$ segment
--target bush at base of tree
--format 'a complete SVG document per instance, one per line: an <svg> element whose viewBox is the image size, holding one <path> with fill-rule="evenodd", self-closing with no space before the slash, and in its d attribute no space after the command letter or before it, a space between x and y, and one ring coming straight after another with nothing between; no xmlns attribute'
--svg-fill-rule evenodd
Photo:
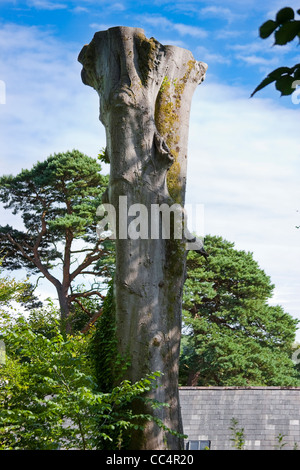
<svg viewBox="0 0 300 470"><path fill-rule="evenodd" d="M60 331L58 313L52 308L46 312L35 313L29 320L22 317L12 320L7 318L6 325L2 324L0 331L0 338L4 341L6 349L6 362L0 365L0 450L32 450L77 449L86 450L97 449L106 447L116 449L123 448L125 441L124 436L128 436L131 429L142 429L144 422L153 418L149 415L133 415L130 404L135 399L143 399L145 392L151 389L159 373L154 373L133 384L124 380L119 386L115 386L110 393L97 392L97 385L88 352L88 336L80 334L76 336L62 335Z"/></svg>

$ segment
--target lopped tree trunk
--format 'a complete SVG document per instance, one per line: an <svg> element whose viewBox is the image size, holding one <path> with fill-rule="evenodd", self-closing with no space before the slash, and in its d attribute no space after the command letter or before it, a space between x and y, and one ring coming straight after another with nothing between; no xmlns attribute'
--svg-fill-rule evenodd
<svg viewBox="0 0 300 470"><path fill-rule="evenodd" d="M134 204L141 204L147 208L149 216L153 204L179 204L183 209L185 197L188 130L191 99L196 86L203 81L207 65L195 60L190 51L174 46L164 46L154 39L147 39L140 28L116 27L95 34L91 43L83 48L79 56L79 62L83 64L82 81L96 89L100 97L100 119L106 128L107 152L110 162L110 177L108 200L119 214L119 204L126 201L118 196L126 196L128 209ZM150 218L147 236L142 232L140 238L124 237L124 226L120 231L117 218L115 287L116 321L117 335L120 353L131 360L126 376L133 382L152 372L159 371L163 374L159 380L159 387L152 393L152 397L170 406L154 411L154 415L162 420L172 430L182 432L182 427L178 393L178 370L181 330L182 289L185 278L186 247L184 239L163 239L161 232L158 239L151 239L151 222ZM131 449L182 449L182 439L164 431L151 422L143 432L132 436ZM125 231L134 218L129 217ZM131 216L139 206L133 206Z"/></svg>

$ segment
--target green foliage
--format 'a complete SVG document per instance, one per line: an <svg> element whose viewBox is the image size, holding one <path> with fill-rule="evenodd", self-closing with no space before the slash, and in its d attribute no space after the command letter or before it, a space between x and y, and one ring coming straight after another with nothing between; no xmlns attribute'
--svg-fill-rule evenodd
<svg viewBox="0 0 300 470"><path fill-rule="evenodd" d="M278 442L277 447L276 445L276 449L281 450L282 450L285 445L287 445L287 441L286 443L284 439L286 436L287 435L284 435L280 433L279 433L277 437L276 435L276 438Z"/></svg>
<svg viewBox="0 0 300 470"><path fill-rule="evenodd" d="M294 92L296 87L294 83L295 81L300 79L300 64L298 64L293 67L289 68L290 67L280 67L271 72L263 81L259 84L251 95L252 96L258 91L262 89L271 83L275 81L275 86L277 90L281 92L281 95L289 95Z"/></svg>
<svg viewBox="0 0 300 470"><path fill-rule="evenodd" d="M233 442L234 447L238 450L243 450L244 448L245 443L244 428L238 428L238 422L235 418L231 418L231 425L229 429L231 430L233 438L229 439Z"/></svg>
<svg viewBox="0 0 300 470"><path fill-rule="evenodd" d="M270 306L267 301L272 297L273 288L270 279L258 265L251 253L236 250L233 244L219 237L207 236L204 242L209 255L208 262L191 251L188 256L187 263L188 274L184 289L184 323L188 331L182 342L182 352L180 362L180 374L181 384L195 385L242 386L253 385L280 386L299 385L297 371L292 361L293 346L298 320L294 319L279 306Z"/></svg>
<svg viewBox="0 0 300 470"><path fill-rule="evenodd" d="M101 257L95 264L95 272L101 272L103 279L103 283L109 283L114 275L115 271L115 241L113 240L107 239L102 241L102 245L105 252L105 256Z"/></svg>
<svg viewBox="0 0 300 470"><path fill-rule="evenodd" d="M108 291L103 305L101 317L97 320L95 327L91 333L91 338L89 344L89 356L95 373L95 377L97 384L97 391L104 393L113 393L119 383L124 384L129 382L125 379L127 369L130 365L129 358L120 356L118 349L116 334L115 308L113 292L113 279L108 283ZM143 381L144 393L138 395L132 395L132 400L124 400L115 404L114 410L115 416L127 416L132 425L122 431L122 444L125 448L130 443L132 431L137 431L142 430L146 422L150 420L156 423L158 427L171 434L178 435L178 433L173 431L164 425L163 421L153 416L148 410L162 407L167 405L148 398L144 392L149 391L151 383L155 378L160 376L159 372L151 375ZM98 434L97 447L112 450L117 448L120 439L119 430L117 427L115 431L110 433L111 442L104 441L101 432ZM101 430L101 420L99 424Z"/></svg>
<svg viewBox="0 0 300 470"><path fill-rule="evenodd" d="M90 357L94 368L97 385L97 389L104 393L111 393L116 384L121 382L122 377L127 367L126 361L120 357L117 348L117 341L115 331L116 327L115 320L115 308L113 292L113 279L108 284L108 291L105 299L103 303L102 312L101 316L96 323L91 336L89 351ZM118 432L112 434L112 440L109 446L103 440L100 433L98 443L98 447L103 447L113 449L118 441L119 437ZM124 403L120 403L115 411L122 414ZM123 438L128 441L130 433L125 432ZM125 407L128 407L125 402Z"/></svg>
<svg viewBox="0 0 300 470"><path fill-rule="evenodd" d="M99 162L100 161L104 163L109 164L110 164L110 159L109 161L108 153L106 148L102 148L98 155Z"/></svg>
<svg viewBox="0 0 300 470"><path fill-rule="evenodd" d="M280 46L288 44L296 38L300 38L300 20L295 18L295 13L293 9L289 7L285 7L277 12L275 20L269 20L260 26L259 30L259 34L262 39L266 39L274 33L274 45L278 45ZM276 89L281 92L281 96L292 94L295 90L296 86L294 82L300 79L300 64L297 64L292 67L279 67L268 75L256 88L251 95L252 96L258 91L262 89L271 83L275 82ZM300 9L296 11L299 16L300 13Z"/></svg>
<svg viewBox="0 0 300 470"><path fill-rule="evenodd" d="M48 315L49 324L46 332L41 316L35 315L29 321L21 317L12 321L7 321L0 331L0 336L5 343L7 356L5 364L0 365L0 450L32 450L73 449L122 448L124 441L123 435L131 430L142 429L142 422L153 419L151 415L133 415L130 404L151 389L158 374L152 374L133 384L125 380L108 393L99 392L89 353L89 341L88 336L79 335L73 336L61 334L57 317Z"/></svg>
<svg viewBox="0 0 300 470"><path fill-rule="evenodd" d="M110 392L112 389L114 384L121 378L122 374L126 368L126 363L119 356L117 350L117 341L115 333L116 324L115 323L115 309L113 293L113 281L110 281L108 291L102 307L102 315L98 320L92 333L90 344L90 355L93 362L99 390L103 392Z"/></svg>
<svg viewBox="0 0 300 470"><path fill-rule="evenodd" d="M24 307L31 308L38 307L42 305L35 296L33 292L34 288L32 284L27 279L22 281L16 281L15 278L3 275L3 269L2 267L3 259L0 259L0 307L11 305L12 300L13 301L21 303Z"/></svg>
<svg viewBox="0 0 300 470"><path fill-rule="evenodd" d="M285 7L278 11L276 15L275 21L271 20L266 21L263 25L260 26L259 31L260 37L264 39L268 38L273 32L275 40L274 45L284 45L290 42L298 36L300 39L300 21L295 18L295 13L293 9L289 7ZM300 10L297 10L297 14L300 14Z"/></svg>
<svg viewBox="0 0 300 470"><path fill-rule="evenodd" d="M102 326L108 328L103 338L107 339L106 349L101 356L94 349L94 333L70 335L61 333L59 312L51 301L42 309L32 309L27 317L6 310L10 301L17 299L11 287L12 283L9 278L1 278L1 296L3 301L0 305L1 311L0 336L1 345L5 346L5 361L1 355L0 372L0 450L51 450L59 448L66 449L117 449L124 448L131 432L141 431L147 421L155 421L157 425L168 431L161 421L153 418L151 413L144 414L132 412L132 402L138 400L150 402L150 409L164 405L145 398L145 394L153 388L159 373L150 374L133 384L126 380L120 381L116 386L111 379L105 385L103 377L111 377L108 369L102 376L102 390L99 386L99 372L104 367L115 371L119 368L116 353L116 345L113 339L113 322L111 326L109 314L113 298L110 289L104 309L106 321ZM14 288L21 290L23 284L13 281ZM110 358L107 362L97 364L97 359L105 359L105 355Z"/></svg>
<svg viewBox="0 0 300 470"><path fill-rule="evenodd" d="M14 279L7 276L0 277L0 306L6 305L12 301L22 301L24 293L28 287L28 282L26 281L19 282ZM0 271L1 274L1 268Z"/></svg>

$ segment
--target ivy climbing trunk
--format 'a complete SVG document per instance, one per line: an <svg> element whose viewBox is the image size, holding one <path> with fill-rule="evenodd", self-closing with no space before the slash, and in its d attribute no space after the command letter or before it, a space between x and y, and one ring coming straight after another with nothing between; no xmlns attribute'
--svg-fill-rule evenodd
<svg viewBox="0 0 300 470"><path fill-rule="evenodd" d="M170 207L175 204L183 211L185 198L188 130L191 99L196 86L204 79L206 64L196 61L190 51L174 46L164 46L154 39L147 39L141 28L115 27L102 32L97 32L89 45L84 46L79 55L79 62L83 65L82 80L97 91L100 97L100 119L106 130L106 152L110 162L110 179L107 201L115 207L117 216L116 233L116 272L114 282L114 293L116 309L116 331L120 353L129 358L130 364L126 377L135 382L150 372L160 371L162 375L158 386L150 396L170 406L154 410L154 416L162 420L164 425L178 432L182 432L181 418L178 394L178 367L180 346L182 289L185 278L186 248L186 238L167 237L160 228L159 235L153 228L152 208ZM182 438L164 431L153 422L147 424L143 433L139 432L134 435L130 445L132 449L182 449ZM145 227L147 221L147 233L141 229L140 236L130 236L132 224ZM126 208L130 212L124 228L118 215ZM139 411L150 412L145 404Z"/></svg>

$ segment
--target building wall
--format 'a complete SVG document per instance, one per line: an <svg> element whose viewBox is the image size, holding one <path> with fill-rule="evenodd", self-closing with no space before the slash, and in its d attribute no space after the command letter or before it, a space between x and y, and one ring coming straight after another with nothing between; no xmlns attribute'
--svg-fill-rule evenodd
<svg viewBox="0 0 300 470"><path fill-rule="evenodd" d="M284 435L283 442L287 444L282 448L288 450L295 449L300 450L300 388L266 387L180 387L180 399L184 433L188 436L188 440L211 440L211 450L235 450L232 440L233 435L230 429L232 417L238 421L237 428L244 428L245 450L276 450L279 444L278 435Z"/></svg>

